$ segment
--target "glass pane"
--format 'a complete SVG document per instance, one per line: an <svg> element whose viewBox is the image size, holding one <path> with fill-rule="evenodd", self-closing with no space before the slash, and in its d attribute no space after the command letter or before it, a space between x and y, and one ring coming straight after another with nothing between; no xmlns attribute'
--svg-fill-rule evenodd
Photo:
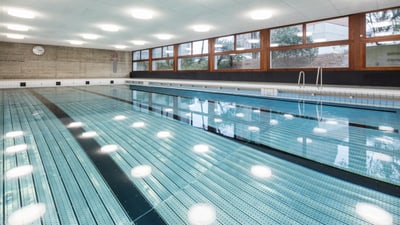
<svg viewBox="0 0 400 225"><path fill-rule="evenodd" d="M174 60L172 59L169 59L165 60L153 60L152 63L152 69L153 71L162 70L173 70L173 66Z"/></svg>
<svg viewBox="0 0 400 225"><path fill-rule="evenodd" d="M236 36L236 50L242 50L249 49L260 48L260 32L254 32L250 33L242 34Z"/></svg>
<svg viewBox="0 0 400 225"><path fill-rule="evenodd" d="M141 53L141 58L142 60L147 59L149 59L149 51L147 48L146 50L142 50Z"/></svg>
<svg viewBox="0 0 400 225"><path fill-rule="evenodd" d="M348 45L344 45L340 46L332 46L313 48L308 48L288 50L278 51L271 51L271 68L313 68L322 67L327 68L348 67Z"/></svg>
<svg viewBox="0 0 400 225"><path fill-rule="evenodd" d="M348 17L334 19L330 20L322 21L306 24L307 40L306 38L307 43L325 42L329 41L344 40L348 39L349 28Z"/></svg>
<svg viewBox="0 0 400 225"><path fill-rule="evenodd" d="M191 55L191 43L183 43L185 44L180 44L178 48L178 56L182 56Z"/></svg>
<svg viewBox="0 0 400 225"><path fill-rule="evenodd" d="M161 56L162 50L162 48L160 47L158 48L156 48L152 49L152 56L153 60L155 58L161 58L162 54Z"/></svg>
<svg viewBox="0 0 400 225"><path fill-rule="evenodd" d="M149 71L149 62L147 61L144 61L140 62L133 62L133 71Z"/></svg>
<svg viewBox="0 0 400 225"><path fill-rule="evenodd" d="M233 36L229 36L217 38L215 40L215 52L219 52L230 51L234 50L234 36L232 35Z"/></svg>
<svg viewBox="0 0 400 225"><path fill-rule="evenodd" d="M302 25L296 25L294 26L286 27L274 29L271 29L270 34L270 42L271 47L282 46L295 45L302 44Z"/></svg>
<svg viewBox="0 0 400 225"><path fill-rule="evenodd" d="M178 59L178 70L208 70L208 57L195 57L191 58L182 58Z"/></svg>
<svg viewBox="0 0 400 225"><path fill-rule="evenodd" d="M174 53L172 44L171 46L164 46L163 49L163 54L162 58L164 58L173 57L173 53Z"/></svg>
<svg viewBox="0 0 400 225"><path fill-rule="evenodd" d="M369 67L380 67L391 66L395 67L400 66L400 41L389 41L387 42L381 42L367 43L366 52L366 66Z"/></svg>
<svg viewBox="0 0 400 225"><path fill-rule="evenodd" d="M140 60L140 51L134 51L133 54L133 60Z"/></svg>
<svg viewBox="0 0 400 225"><path fill-rule="evenodd" d="M393 9L375 12L369 13L366 14L366 36L368 37L383 36L391 35L400 34L400 8L396 8L398 9Z"/></svg>
<svg viewBox="0 0 400 225"><path fill-rule="evenodd" d="M193 42L193 55L206 54L208 54L208 40L202 40L204 41L199 41Z"/></svg>
<svg viewBox="0 0 400 225"><path fill-rule="evenodd" d="M225 55L221 55L215 56L215 69L219 70L226 69L259 69L260 67L260 54L259 52L255 52L253 53L233 54Z"/></svg>

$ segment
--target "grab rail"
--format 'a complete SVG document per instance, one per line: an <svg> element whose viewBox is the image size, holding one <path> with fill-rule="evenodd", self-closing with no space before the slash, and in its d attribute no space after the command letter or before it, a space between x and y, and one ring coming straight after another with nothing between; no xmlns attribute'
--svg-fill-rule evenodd
<svg viewBox="0 0 400 225"><path fill-rule="evenodd" d="M323 82L323 77L322 73L323 71L322 67L318 67L317 71L316 82L316 86L322 88Z"/></svg>
<svg viewBox="0 0 400 225"><path fill-rule="evenodd" d="M299 73L298 80L298 86L302 87L300 86L301 78L302 80L302 85L304 88L305 84L305 72L304 71L300 71Z"/></svg>

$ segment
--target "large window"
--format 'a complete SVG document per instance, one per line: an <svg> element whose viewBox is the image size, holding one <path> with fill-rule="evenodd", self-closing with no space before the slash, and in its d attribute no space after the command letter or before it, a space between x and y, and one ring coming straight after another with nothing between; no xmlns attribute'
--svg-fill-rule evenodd
<svg viewBox="0 0 400 225"><path fill-rule="evenodd" d="M174 54L174 49L173 45L169 45L171 46L166 46L155 48L152 49L152 71L161 71L166 70L164 71L173 70L174 68L174 58L173 60Z"/></svg>
<svg viewBox="0 0 400 225"><path fill-rule="evenodd" d="M392 9L368 13L365 14L367 43L366 44L366 67L400 67L400 8Z"/></svg>
<svg viewBox="0 0 400 225"><path fill-rule="evenodd" d="M346 40L349 38L349 26L348 17L340 18L330 20L326 20L312 23L307 23L306 28L306 33L308 38L306 39L307 43L315 43L331 41Z"/></svg>
<svg viewBox="0 0 400 225"><path fill-rule="evenodd" d="M149 50L147 49L143 50L135 51L133 53L133 71L149 71Z"/></svg>
<svg viewBox="0 0 400 225"><path fill-rule="evenodd" d="M179 43L178 50L178 69L179 71L184 70L207 70L209 69L208 62L208 40L203 40L199 41L191 42L180 44Z"/></svg>
<svg viewBox="0 0 400 225"><path fill-rule="evenodd" d="M297 45L302 44L302 35L303 37L302 30L302 25L294 25L296 26L282 27L284 28L271 29L270 34L270 46L273 47L282 46Z"/></svg>

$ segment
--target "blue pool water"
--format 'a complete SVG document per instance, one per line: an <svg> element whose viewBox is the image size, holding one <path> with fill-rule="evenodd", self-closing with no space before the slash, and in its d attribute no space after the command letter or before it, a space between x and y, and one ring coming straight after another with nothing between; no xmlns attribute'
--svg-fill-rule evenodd
<svg viewBox="0 0 400 225"><path fill-rule="evenodd" d="M261 98L180 91L170 89L121 86L70 87L0 90L0 103L2 143L0 199L1 215L0 220L2 224L143 224L400 224L400 200L397 191L400 183L399 110L386 108L347 107L306 102L272 100ZM365 182L376 182L375 188ZM329 174L330 169L339 175Z"/></svg>

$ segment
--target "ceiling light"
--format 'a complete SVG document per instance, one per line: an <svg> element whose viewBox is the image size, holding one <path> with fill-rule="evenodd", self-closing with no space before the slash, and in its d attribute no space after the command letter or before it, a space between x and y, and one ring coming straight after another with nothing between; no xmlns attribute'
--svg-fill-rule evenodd
<svg viewBox="0 0 400 225"><path fill-rule="evenodd" d="M284 118L290 120L294 118L293 115L289 114L284 114L284 116L283 114Z"/></svg>
<svg viewBox="0 0 400 225"><path fill-rule="evenodd" d="M143 45L147 42L145 41L139 40L135 40L131 42L135 45Z"/></svg>
<svg viewBox="0 0 400 225"><path fill-rule="evenodd" d="M390 213L383 209L378 206L368 203L357 203L356 206L356 210L357 214L367 221L368 223L382 225L389 225L393 224L393 217Z"/></svg>
<svg viewBox="0 0 400 225"><path fill-rule="evenodd" d="M81 45L84 43L82 41L76 40L73 40L69 41L70 44L75 45Z"/></svg>
<svg viewBox="0 0 400 225"><path fill-rule="evenodd" d="M124 45L115 45L114 47L117 49L125 49L128 47Z"/></svg>
<svg viewBox="0 0 400 225"><path fill-rule="evenodd" d="M209 225L215 223L216 219L216 212L215 208L211 205L206 203L199 203L190 207L188 211L188 219L190 224L193 225Z"/></svg>
<svg viewBox="0 0 400 225"><path fill-rule="evenodd" d="M150 10L146 9L137 9L133 10L131 15L135 18L145 20L152 19L153 17L154 12Z"/></svg>
<svg viewBox="0 0 400 225"><path fill-rule="evenodd" d="M30 224L35 221L38 220L45 214L46 210L45 204L41 203L35 203L23 207L15 211L10 215L8 219L8 223L9 225L13 225Z"/></svg>
<svg viewBox="0 0 400 225"><path fill-rule="evenodd" d="M89 138L97 136L97 133L94 131L90 131L82 133L81 137L84 138Z"/></svg>
<svg viewBox="0 0 400 225"><path fill-rule="evenodd" d="M27 31L31 28L30 27L23 25L14 24L11 24L7 25L7 27L9 30L22 31Z"/></svg>
<svg viewBox="0 0 400 225"><path fill-rule="evenodd" d="M105 145L101 147L100 151L103 153L109 153L114 152L118 150L118 146L116 145Z"/></svg>
<svg viewBox="0 0 400 225"><path fill-rule="evenodd" d="M327 130L323 128L317 127L316 126L313 130L314 133L322 134L327 133Z"/></svg>
<svg viewBox="0 0 400 225"><path fill-rule="evenodd" d="M118 26L110 24L103 24L105 25L101 25L100 28L105 31L111 32L115 32L119 31L120 28Z"/></svg>
<svg viewBox="0 0 400 225"><path fill-rule="evenodd" d="M71 128L75 128L80 127L84 124L81 122L72 122L66 127Z"/></svg>
<svg viewBox="0 0 400 225"><path fill-rule="evenodd" d="M395 129L393 127L387 126L379 126L378 129L382 131L391 132L393 132Z"/></svg>
<svg viewBox="0 0 400 225"><path fill-rule="evenodd" d="M239 118L242 118L246 115L243 113L238 113L234 115Z"/></svg>
<svg viewBox="0 0 400 225"><path fill-rule="evenodd" d="M7 38L14 39L23 39L26 37L24 35L16 34L7 34Z"/></svg>
<svg viewBox="0 0 400 225"><path fill-rule="evenodd" d="M277 125L279 123L278 120L274 119L271 119L270 121L270 125Z"/></svg>
<svg viewBox="0 0 400 225"><path fill-rule="evenodd" d="M131 175L135 178L143 178L150 175L152 171L152 167L148 165L141 165L134 167L131 171Z"/></svg>
<svg viewBox="0 0 400 225"><path fill-rule="evenodd" d="M253 132L257 132L261 129L259 127L255 126L249 126L248 129L249 131Z"/></svg>
<svg viewBox="0 0 400 225"><path fill-rule="evenodd" d="M255 10L250 13L250 17L254 20L262 20L269 19L272 15L271 11L267 10Z"/></svg>
<svg viewBox="0 0 400 225"><path fill-rule="evenodd" d="M193 149L196 153L204 153L209 151L209 146L205 144L198 144L194 146Z"/></svg>
<svg viewBox="0 0 400 225"><path fill-rule="evenodd" d="M17 136L21 136L25 133L22 131L14 131L6 133L5 137L10 138L19 137Z"/></svg>
<svg viewBox="0 0 400 225"><path fill-rule="evenodd" d="M9 15L21 18L31 19L35 18L35 14L32 11L20 9L9 9L8 12Z"/></svg>
<svg viewBox="0 0 400 225"><path fill-rule="evenodd" d="M157 135L158 138L167 138L171 136L170 132L166 131L160 131L162 132L158 132Z"/></svg>
<svg viewBox="0 0 400 225"><path fill-rule="evenodd" d="M93 34L82 34L82 37L85 39L91 40L95 40L99 38L99 35Z"/></svg>
<svg viewBox="0 0 400 225"><path fill-rule="evenodd" d="M197 32L207 32L212 28L208 25L194 25L193 28L194 31Z"/></svg>
<svg viewBox="0 0 400 225"><path fill-rule="evenodd" d="M24 151L26 151L28 147L27 144L21 144L12 146L6 148L5 153L8 154L12 154Z"/></svg>
<svg viewBox="0 0 400 225"><path fill-rule="evenodd" d="M172 35L168 34L160 34L156 35L157 38L161 40L168 40L172 38Z"/></svg>
<svg viewBox="0 0 400 225"><path fill-rule="evenodd" d="M260 113L262 111L258 109L254 109L253 112L256 113Z"/></svg>
<svg viewBox="0 0 400 225"><path fill-rule="evenodd" d="M16 167L7 171L5 175L7 179L8 178L9 179L21 177L32 173L33 171L33 166L31 165L26 165L22 166Z"/></svg>
<svg viewBox="0 0 400 225"><path fill-rule="evenodd" d="M122 115L118 115L114 117L113 120L117 120L117 121L126 119L126 116Z"/></svg>
<svg viewBox="0 0 400 225"><path fill-rule="evenodd" d="M145 125L145 123L143 122L136 122L132 124L132 127L137 128L144 127Z"/></svg>
<svg viewBox="0 0 400 225"><path fill-rule="evenodd" d="M261 178L267 178L272 176L272 172L270 168L262 165L255 165L251 167L251 173L255 176Z"/></svg>

